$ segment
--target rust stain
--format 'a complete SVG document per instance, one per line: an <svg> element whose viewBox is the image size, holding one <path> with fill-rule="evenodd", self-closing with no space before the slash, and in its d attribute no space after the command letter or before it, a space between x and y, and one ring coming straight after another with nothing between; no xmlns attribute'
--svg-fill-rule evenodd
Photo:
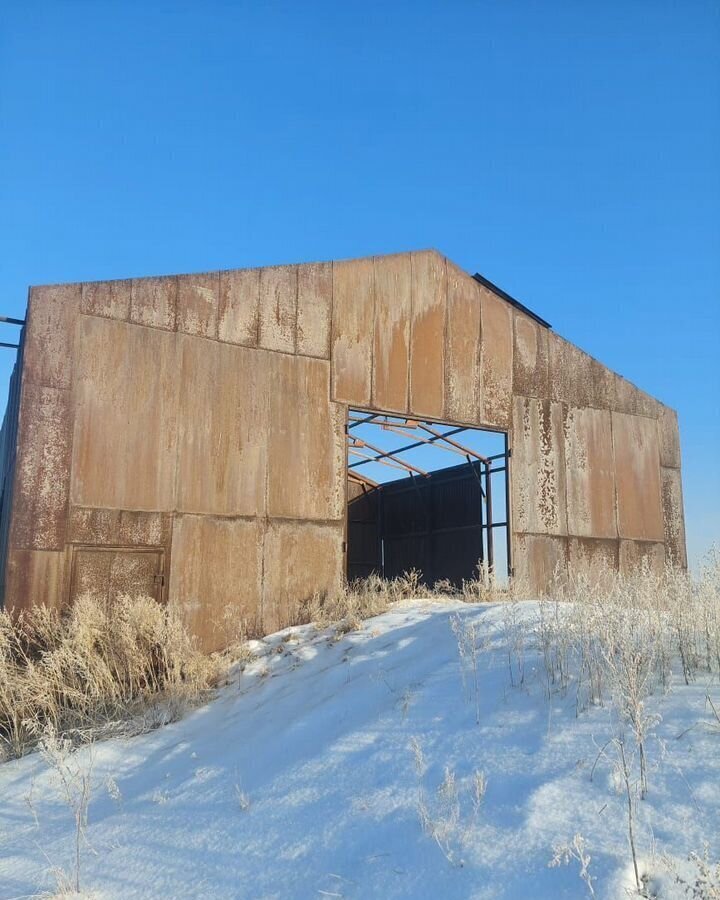
<svg viewBox="0 0 720 900"><path fill-rule="evenodd" d="M591 408L579 409L571 408L565 414L565 450L567 493L568 529L570 534L587 537L606 538L617 538L615 499L615 475L610 412Z"/></svg>
<svg viewBox="0 0 720 900"><path fill-rule="evenodd" d="M448 419L471 424L480 423L480 364L481 308L478 283L448 261L447 266L447 311L445 361L445 413Z"/></svg>
<svg viewBox="0 0 720 900"><path fill-rule="evenodd" d="M659 405L658 427L661 465L665 467L680 468L681 464L681 453L678 420L676 411L667 407Z"/></svg>
<svg viewBox="0 0 720 900"><path fill-rule="evenodd" d="M609 539L584 538L571 537L568 541L568 571L578 578L584 578L593 585L601 585L607 582L618 569L619 565L619 541Z"/></svg>
<svg viewBox="0 0 720 900"><path fill-rule="evenodd" d="M74 391L74 429L72 463L71 495L76 505L130 509L170 510L175 508L175 479L177 448L177 413L179 397L176 335L159 329L139 327L111 320L82 316L78 324L77 376Z"/></svg>
<svg viewBox="0 0 720 900"><path fill-rule="evenodd" d="M679 469L671 468L663 468L661 472L662 492L662 499L666 560L671 566L687 569L687 558L681 474Z"/></svg>
<svg viewBox="0 0 720 900"><path fill-rule="evenodd" d="M218 272L202 274L177 276L177 330L187 334L213 338L217 338L217 326L220 276Z"/></svg>
<svg viewBox="0 0 720 900"><path fill-rule="evenodd" d="M70 392L52 387L36 385L26 380L22 390L12 523L10 537L11 546L20 549L62 549L65 543L70 479L71 419Z"/></svg>
<svg viewBox="0 0 720 900"><path fill-rule="evenodd" d="M409 331L411 307L411 264L410 253L393 256L377 257L374 261L375 298L373 372L373 407L383 410L405 412L408 406L408 371Z"/></svg>
<svg viewBox="0 0 720 900"><path fill-rule="evenodd" d="M77 547L73 550L70 589L70 603L87 594L102 603L110 603L125 595L135 598L150 597L159 601L163 599L161 591L161 583L156 576L164 574L162 551L127 548L115 548Z"/></svg>
<svg viewBox="0 0 720 900"><path fill-rule="evenodd" d="M220 272L218 326L218 337L221 341L246 346L256 346L258 342L260 281L260 269L247 269Z"/></svg>
<svg viewBox="0 0 720 900"><path fill-rule="evenodd" d="M410 348L410 412L414 415L441 419L444 414L444 377L445 355L444 344L447 289L446 263L443 257L432 251L411 254L412 278L412 306Z"/></svg>
<svg viewBox="0 0 720 900"><path fill-rule="evenodd" d="M259 346L265 349L288 353L295 353L297 314L298 277L298 266L293 265L262 268L260 272L259 299Z"/></svg>
<svg viewBox="0 0 720 900"><path fill-rule="evenodd" d="M297 335L297 352L302 355L326 359L330 359L330 337L332 302L332 263L317 263L298 266Z"/></svg>
<svg viewBox="0 0 720 900"><path fill-rule="evenodd" d="M665 547L663 543L631 540L619 540L619 570L622 575L636 576L646 569L652 573L658 575L662 574L665 566Z"/></svg>
<svg viewBox="0 0 720 900"><path fill-rule="evenodd" d="M61 551L23 550L10 549L7 561L5 602L7 608L12 611L19 611L35 605L41 605L58 608L62 605L64 598L65 553Z"/></svg>
<svg viewBox="0 0 720 900"><path fill-rule="evenodd" d="M563 426L563 405L533 398L516 397L514 403L513 453L511 485L512 495L512 509L516 531L540 534L566 534L567 526Z"/></svg>
<svg viewBox="0 0 720 900"><path fill-rule="evenodd" d="M80 311L81 284L69 284L46 287L35 287L31 289L29 298L23 364L23 381L60 388L71 388L73 376L75 323Z"/></svg>
<svg viewBox="0 0 720 900"><path fill-rule="evenodd" d="M126 321L130 316L131 280L121 280L119 281L110 281L86 283L82 285L80 311L85 314L102 316Z"/></svg>
<svg viewBox="0 0 720 900"><path fill-rule="evenodd" d="M175 330L178 289L178 277L152 277L132 279L129 319L132 323L171 331Z"/></svg>
<svg viewBox="0 0 720 900"><path fill-rule="evenodd" d="M342 579L342 555L343 525L323 525L274 522L270 521L266 535L264 549L263 630L267 633L307 620L307 613L303 613L302 603L316 595L331 595L339 589Z"/></svg>
<svg viewBox="0 0 720 900"><path fill-rule="evenodd" d="M271 376L269 398L269 424L266 437L269 456L268 497L268 516L325 520L339 519L343 516L345 459L344 410L329 400L329 363L322 360L274 355L269 358Z"/></svg>
<svg viewBox="0 0 720 900"><path fill-rule="evenodd" d="M202 647L209 651L227 645L232 636L227 630L245 620L251 632L257 631L261 599L262 546L264 523L258 519L243 520L190 515L176 516L173 532L169 595L169 602L177 606L191 631L198 636Z"/></svg>
<svg viewBox="0 0 720 900"><path fill-rule="evenodd" d="M333 399L366 408L371 400L372 355L374 312L374 264L372 258L337 262L333 266L332 364L332 381Z"/></svg>
<svg viewBox="0 0 720 900"><path fill-rule="evenodd" d="M175 390L179 397L177 471L177 507L180 511L218 515L264 515L268 446L268 413L269 393L278 389L273 379L272 362L276 355L229 344L215 343L188 336L179 336L180 375L175 380Z"/></svg>
<svg viewBox="0 0 720 900"><path fill-rule="evenodd" d="M593 370L593 361L591 357L553 332L549 333L549 371L550 395L553 400L565 402L570 406L581 407L592 406L595 398L595 384Z"/></svg>
<svg viewBox="0 0 720 900"><path fill-rule="evenodd" d="M660 482L659 451L656 424L654 420L645 417L612 412L612 423L615 477L616 484L619 537L650 541L662 541L664 537Z"/></svg>
<svg viewBox="0 0 720 900"><path fill-rule="evenodd" d="M515 561L515 577L519 584L540 596L550 593L556 580L566 576L568 564L568 542L566 538L532 534L516 533L513 540L513 557Z"/></svg>
<svg viewBox="0 0 720 900"><path fill-rule="evenodd" d="M481 403L480 424L506 429L510 426L512 404L513 358L513 332L512 309L506 302L484 287L479 287L482 310L481 383L480 391Z"/></svg>
<svg viewBox="0 0 720 900"><path fill-rule="evenodd" d="M514 394L529 397L547 398L549 394L548 376L549 366L548 331L524 314L516 312L514 316L513 388Z"/></svg>

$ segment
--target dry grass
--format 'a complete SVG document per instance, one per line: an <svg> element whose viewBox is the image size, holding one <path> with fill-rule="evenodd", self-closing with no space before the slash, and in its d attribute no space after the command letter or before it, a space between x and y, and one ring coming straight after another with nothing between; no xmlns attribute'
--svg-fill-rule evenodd
<svg viewBox="0 0 720 900"><path fill-rule="evenodd" d="M665 751L655 732L660 720L647 701L654 692L672 690L676 683L704 683L709 710L716 714L717 707L712 698L720 671L720 553L712 552L698 579L669 566L659 574L642 567L628 577L609 570L593 572L593 578L576 575L558 578L552 590L553 600L541 600L537 616L522 615L516 602L508 603L504 629L511 683L516 684L524 666L525 647L540 651L548 699L555 693L574 692L578 716L589 706L604 705L610 709L612 730L608 740L601 748L590 775L602 756L612 766L613 776L625 798L628 838L635 883L635 896L648 897L647 876L640 868L638 821L640 805L652 789L650 775ZM690 855L698 868L694 884L678 880L694 898L715 897L718 869L697 854ZM578 845L570 855L581 865L581 874L590 888L588 869ZM715 732L713 719L695 724ZM650 752L658 747L654 764Z"/></svg>
<svg viewBox="0 0 720 900"><path fill-rule="evenodd" d="M173 719L206 694L228 662L218 657L201 653L176 612L148 598L123 597L108 605L83 596L66 615L40 605L13 617L0 612L0 748L5 755L18 756L35 746L47 729L81 740L127 731L131 722L135 730L142 730Z"/></svg>
<svg viewBox="0 0 720 900"><path fill-rule="evenodd" d="M417 596L420 588L420 575L413 571L400 579L392 580L385 580L375 575L345 585L339 593L328 596L316 595L301 606L299 613L299 621L315 623L320 628L333 626L341 633L357 629L363 620L379 615L388 610L392 603L403 598Z"/></svg>
<svg viewBox="0 0 720 900"><path fill-rule="evenodd" d="M687 684L702 675L717 676L720 672L720 553L712 551L697 578L669 566L659 574L641 567L635 574L625 576L609 571L595 574L593 579L579 576L559 579L553 591L554 599L542 601L536 633L544 656L549 688L566 689L570 671L579 672L575 685L580 705L602 703L618 685L624 694L640 696L658 686L667 689L673 677L679 677Z"/></svg>
<svg viewBox="0 0 720 900"><path fill-rule="evenodd" d="M177 610L145 597L121 597L109 605L84 595L65 613L39 605L13 617L0 610L0 757L19 756L36 746L49 730L76 743L119 734L139 733L178 718L187 708L204 699L234 662L248 660L248 628L235 607L229 605L216 624L227 651L208 655L199 650ZM386 611L393 602L405 598L447 595L453 588L441 583L432 591L423 588L419 572L412 571L390 582L374 577L348 585L332 598L315 598L302 606L298 621L314 621L321 627L335 626L338 635L357 628L363 620ZM480 588L468 585L468 596L478 597Z"/></svg>
<svg viewBox="0 0 720 900"><path fill-rule="evenodd" d="M464 581L461 589L457 589L447 580L436 582L431 589L422 582L422 573L413 569L397 578L387 580L375 575L346 584L340 592L329 597L317 595L301 607L298 622L312 621L320 627L334 626L340 634L357 629L362 621L384 613L397 601L409 599L441 599L454 598L471 603L500 601L510 597L510 589L497 585L491 575L482 566L478 566L478 578Z"/></svg>
<svg viewBox="0 0 720 900"><path fill-rule="evenodd" d="M679 657L683 680L692 681L699 672L720 673L720 555L713 555L697 583L686 574L670 568L660 576L643 569L629 579L607 571L595 579L559 578L553 590L554 601L543 601L531 636L513 615L517 599L526 595L519 583L501 588L483 568L459 590L444 581L426 589L417 570L387 581L375 576L349 584L333 597L315 597L300 607L298 622L312 621L320 627L334 626L339 635L358 628L363 620L382 614L396 601L415 598L440 599L451 597L469 602L508 601L507 625L510 669L521 679L524 647L537 641L544 658L548 692L575 688L579 708L604 701L614 690L632 696L624 715L640 735L645 723L634 714L643 694L659 681L666 688L675 662ZM200 651L177 611L147 598L122 597L109 606L83 596L66 615L39 605L13 618L0 611L0 755L17 756L34 747L48 728L77 740L143 731L179 717L185 709L204 698L233 662L248 658L246 626L229 607L221 623L228 651L209 655Z"/></svg>

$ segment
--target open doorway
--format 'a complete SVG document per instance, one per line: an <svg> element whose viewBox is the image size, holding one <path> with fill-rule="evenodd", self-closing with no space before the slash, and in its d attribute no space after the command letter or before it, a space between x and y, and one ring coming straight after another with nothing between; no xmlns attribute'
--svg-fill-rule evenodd
<svg viewBox="0 0 720 900"><path fill-rule="evenodd" d="M347 531L347 574L349 581L375 574L390 579L412 569L422 572L423 582L429 586L444 579L461 588L462 581L477 577L478 565L485 565L501 583L507 578L511 568L508 521L508 441L505 433L422 420L389 413L373 413L350 408L347 425L347 467L348 489Z"/></svg>

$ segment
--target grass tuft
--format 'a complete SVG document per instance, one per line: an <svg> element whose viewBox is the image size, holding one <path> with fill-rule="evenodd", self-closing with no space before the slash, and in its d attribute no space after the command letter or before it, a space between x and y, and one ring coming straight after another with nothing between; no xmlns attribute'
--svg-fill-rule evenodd
<svg viewBox="0 0 720 900"><path fill-rule="evenodd" d="M216 682L223 668L221 658L202 654L177 612L146 597L121 597L109 605L83 595L65 615L45 606L36 606L15 616L0 611L0 747L6 756L19 756L36 746L48 728L78 741L147 729L177 718L186 708L202 699Z"/></svg>

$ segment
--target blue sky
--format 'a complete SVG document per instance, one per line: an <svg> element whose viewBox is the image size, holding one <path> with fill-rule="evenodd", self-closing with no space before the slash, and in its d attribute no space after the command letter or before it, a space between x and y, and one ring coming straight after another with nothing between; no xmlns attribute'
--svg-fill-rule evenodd
<svg viewBox="0 0 720 900"><path fill-rule="evenodd" d="M435 247L472 272L480 271L550 321L556 330L680 412L689 550L695 561L720 532L720 6L709 0L609 0L602 4L568 2L242 2L3 0L0 4L0 295L3 314L22 314L28 285L288 262ZM0 357L0 392L5 396L10 354Z"/></svg>

